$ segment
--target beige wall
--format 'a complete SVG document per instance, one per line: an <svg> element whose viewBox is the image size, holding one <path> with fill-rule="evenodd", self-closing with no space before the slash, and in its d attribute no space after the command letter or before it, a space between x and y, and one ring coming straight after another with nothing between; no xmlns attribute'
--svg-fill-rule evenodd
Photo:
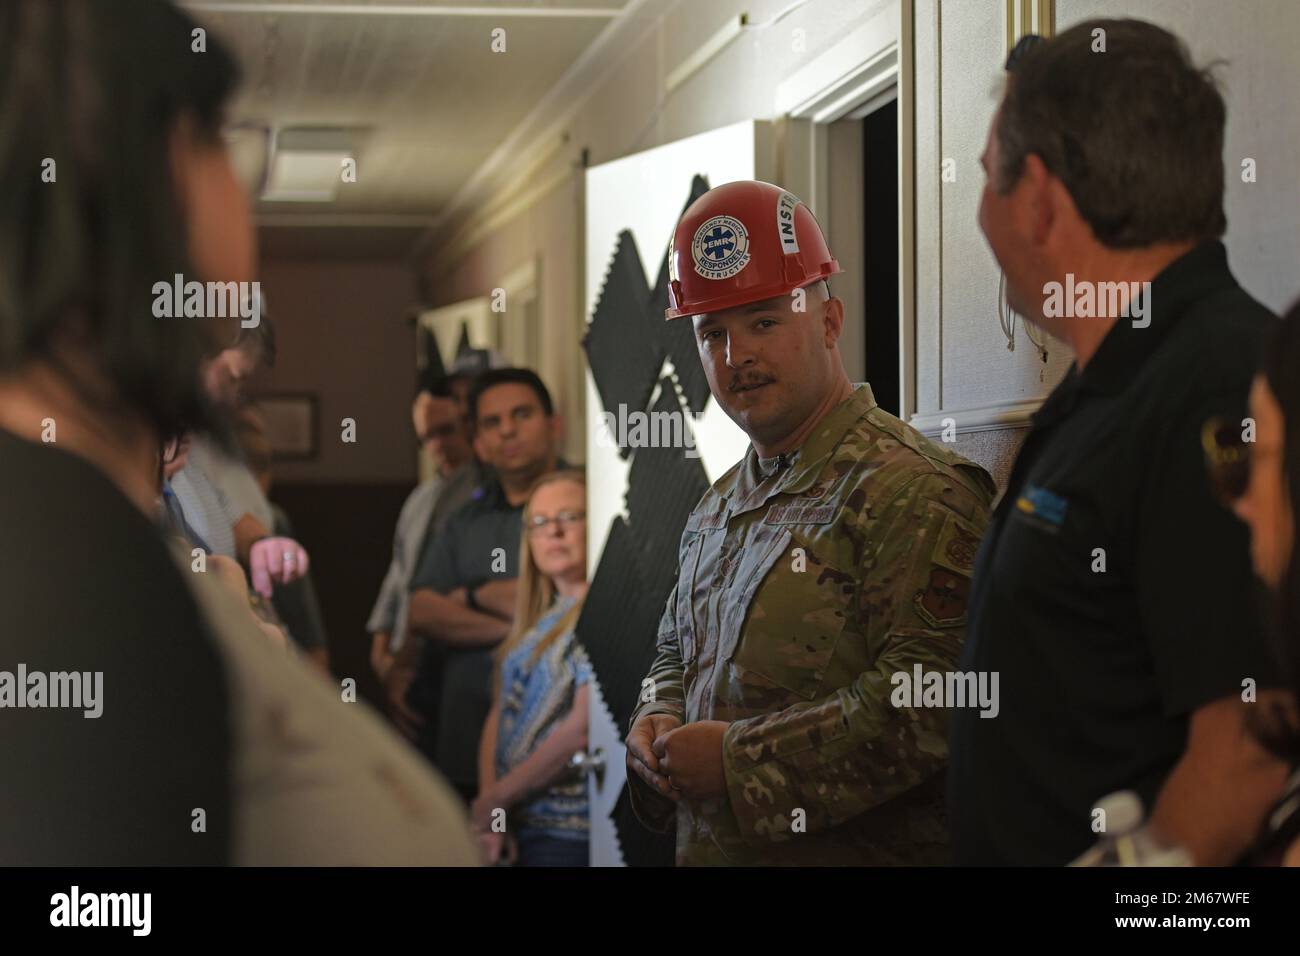
<svg viewBox="0 0 1300 956"><path fill-rule="evenodd" d="M520 188L520 180L543 183L558 175L557 185L529 207L469 242L434 254L421 270L433 306L491 293L505 275L534 256L539 264L542 333L538 370L554 392L570 426L564 454L576 461L584 457L582 372L586 360L578 345L586 322L582 307L582 225L584 220L580 156L585 146L591 166L742 120L775 118L779 84L889 4L891 0L814 0L768 28L743 34L671 94L664 94L665 76L728 19L746 11L758 23L788 6L787 0L719 0L709 5L691 1L648 3L649 10L661 11L643 35L619 51L617 64L588 93L567 128L568 143L540 166L529 156L519 157L519 178L506 177L498 191L474 211L485 212L501 196Z"/></svg>
<svg viewBox="0 0 1300 956"><path fill-rule="evenodd" d="M408 410L414 387L414 330L407 320L416 301L415 283L410 267L405 262L271 259L262 263L262 283L274 318L278 341L278 358L267 387L274 392L310 392L319 396L319 457L311 462L276 462L276 481L318 483L414 482L416 470L416 454ZM344 444L340 422L345 417L355 418L357 442Z"/></svg>
<svg viewBox="0 0 1300 956"><path fill-rule="evenodd" d="M579 254L581 249L581 174L576 171L559 186L485 240L453 268L429 273L427 292L434 307L489 294L501 284L506 276L533 258L537 264L537 284L543 333L535 338L540 351L533 365L547 386L565 423L564 457L574 463L584 459L582 372L582 358L578 344L583 324ZM517 317L506 299L505 322Z"/></svg>
<svg viewBox="0 0 1300 956"><path fill-rule="evenodd" d="M565 453L580 459L582 287L582 148L592 165L747 118L780 120L775 100L781 83L889 5L885 0L814 0L768 29L743 35L672 94L663 93L666 74L728 18L745 9L756 22L787 6L783 1L725 0L710 5L688 2L646 5L658 13L638 38L621 47L617 63L589 89L565 127L567 139L542 160L521 155L516 177L507 176L468 212L481 226L441 245L420 270L435 306L487 293L530 256L539 263L542 335L538 364L573 428ZM1017 322L1016 349L1009 352L997 322L999 271L975 223L983 176L978 162L1001 82L1003 0L912 0L914 44L915 174L915 411L928 431L939 416L952 415L965 433L972 422L1021 422L1064 373L1071 359L1061 343L1050 343L1046 365ZM1300 295L1299 196L1291 159L1300 151L1300 114L1293 106L1300 75L1293 52L1300 47L1300 17L1292 16L1293 0L1143 0L1057 0L1057 28L1097 15L1142 15L1183 35L1199 61L1219 58L1229 113L1226 153L1229 257L1243 285L1276 310ZM520 189L538 182L552 187L508 217L484 217ZM796 179L779 152L804 132L778 122L776 171ZM1258 183L1240 182L1240 160L1248 155L1258 162ZM945 157L956 161L957 182L940 181ZM835 208L819 210L835 238ZM793 49L800 29L803 51Z"/></svg>

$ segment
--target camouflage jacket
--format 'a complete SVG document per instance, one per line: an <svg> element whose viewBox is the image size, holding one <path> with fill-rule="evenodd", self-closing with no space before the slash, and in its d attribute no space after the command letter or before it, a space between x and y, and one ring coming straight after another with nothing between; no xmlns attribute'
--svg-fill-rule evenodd
<svg viewBox="0 0 1300 956"><path fill-rule="evenodd" d="M870 864L947 862L941 774L947 759L947 712L940 708L897 708L890 703L895 672L954 671L960 650L975 550L986 525L994 485L987 472L878 408L868 385L858 385L851 397L830 412L800 449L772 463L766 476L753 449L706 493L687 521L679 549L679 577L661 620L649 687L631 721L658 711L686 721L730 721L723 743L727 799L676 805L677 864ZM633 808L645 825L664 832L672 822L675 806L631 773L629 783Z"/></svg>

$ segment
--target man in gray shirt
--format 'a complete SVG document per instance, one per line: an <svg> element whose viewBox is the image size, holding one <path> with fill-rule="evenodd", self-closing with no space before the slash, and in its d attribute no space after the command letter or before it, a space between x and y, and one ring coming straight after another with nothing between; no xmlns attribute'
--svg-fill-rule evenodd
<svg viewBox="0 0 1300 956"><path fill-rule="evenodd" d="M392 559L366 627L371 635L370 661L378 677L384 682L395 722L405 732L412 735L421 719L407 708L404 697L414 675L415 654L399 654L407 641L407 619L409 599L409 581L428 539L440 532L448 517L466 501L483 476L472 451L464 407L455 399L450 378L424 381L412 405L412 418L418 442L434 462L435 475L419 485L410 493L399 515L394 538Z"/></svg>
<svg viewBox="0 0 1300 956"><path fill-rule="evenodd" d="M307 574L308 554L295 539L274 536L272 510L244 461L230 455L201 435L194 435L187 464L169 482L186 520L215 553L236 558L247 567L253 589L269 600L275 582L287 584ZM275 355L275 337L270 317L263 313L257 327L241 328L235 341L201 366L202 386L210 402L231 416L242 402L244 385L260 368L273 366Z"/></svg>

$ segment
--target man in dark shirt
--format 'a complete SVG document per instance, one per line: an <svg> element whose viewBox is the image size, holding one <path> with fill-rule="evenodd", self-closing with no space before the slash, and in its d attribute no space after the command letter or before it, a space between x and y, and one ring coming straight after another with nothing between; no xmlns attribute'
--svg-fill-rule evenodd
<svg viewBox="0 0 1300 956"><path fill-rule="evenodd" d="M1246 534L1210 493L1201 459L1200 427L1212 415L1241 421L1260 338L1273 318L1233 280L1222 243L1224 101L1173 35L1138 20L1089 21L1012 56L1008 86L982 158L988 178L980 210L980 225L1007 277L1011 305L1073 349L1076 362L1036 415L978 555L962 670L1000 674L1001 702L997 718L959 709L952 720L948 818L957 863L1066 864L1099 838L1096 801L1117 790L1135 790L1147 808L1156 837L1187 848L1201 865L1228 863L1248 845L1285 774L1244 732L1245 716L1276 680L1255 613Z"/></svg>
<svg viewBox="0 0 1300 956"><path fill-rule="evenodd" d="M408 621L412 631L427 638L408 698L409 705L425 719L417 744L468 801L477 793L477 746L491 703L492 649L508 635L515 612L515 589L521 541L523 507L534 481L557 468L556 448L562 429L548 391L537 375L528 369L506 368L488 370L476 378L469 394L469 414L474 426L474 447L479 459L493 470L493 476L474 491L470 501L450 517L443 532L426 548L412 576Z"/></svg>

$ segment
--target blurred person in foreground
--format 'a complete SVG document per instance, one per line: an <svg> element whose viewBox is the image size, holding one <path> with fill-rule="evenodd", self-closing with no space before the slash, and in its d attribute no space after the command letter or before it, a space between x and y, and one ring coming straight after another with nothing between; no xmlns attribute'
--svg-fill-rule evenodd
<svg viewBox="0 0 1300 956"><path fill-rule="evenodd" d="M1300 510L1300 366L1300 303L1296 303L1266 344L1262 368L1251 385L1248 418L1241 420L1218 418L1205 422L1203 440L1212 483L1221 498L1250 529L1252 565L1264 592L1265 617L1291 688L1290 698L1262 700L1249 725L1264 746L1290 769L1291 775L1254 846L1243 861L1251 864L1300 866L1300 720L1296 703L1300 698L1300 556L1296 550L1296 520Z"/></svg>
<svg viewBox="0 0 1300 956"><path fill-rule="evenodd" d="M497 648L492 707L485 724L479 751L479 792L470 812L488 863L510 860L521 866L587 866L590 827L586 775L572 768L573 757L587 748L590 665L574 631L588 586L586 570L586 483L582 471L560 470L540 478L525 504L517 590L517 609L509 637Z"/></svg>
<svg viewBox="0 0 1300 956"><path fill-rule="evenodd" d="M159 320L152 310L153 284L179 274L209 281L250 281L256 256L247 197L235 178L222 138L223 108L236 86L237 68L223 44L211 36L204 54L190 51L195 21L164 0L10 0L0 6L0 174L7 186L0 216L0 374L0 610L0 659L65 679L19 687L27 708L5 712L6 778L0 836L6 863L21 865L376 864L475 864L477 852L453 795L363 703L341 705L338 693L270 643L212 573L193 571L188 550L171 554L156 525L160 449L165 437L217 424L199 389L199 363L229 338L232 322L216 319ZM49 690L101 687L97 715ZM0 674L0 707L11 707L14 686ZM41 178L46 157L57 161L57 178Z"/></svg>

